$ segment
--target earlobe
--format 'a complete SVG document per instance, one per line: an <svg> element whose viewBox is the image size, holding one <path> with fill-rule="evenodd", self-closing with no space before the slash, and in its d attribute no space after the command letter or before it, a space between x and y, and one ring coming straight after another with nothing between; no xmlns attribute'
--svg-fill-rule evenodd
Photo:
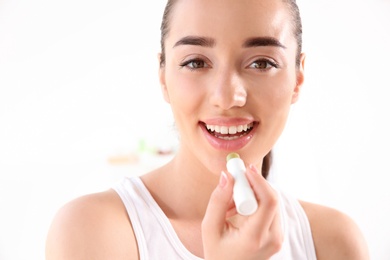
<svg viewBox="0 0 390 260"><path fill-rule="evenodd" d="M304 69L305 59L306 57L304 53L301 53L300 56L300 65L298 69L297 67L296 82L296 86L295 86L293 94L291 103L293 104L297 102L298 99L300 94L301 88L303 86L304 80Z"/></svg>
<svg viewBox="0 0 390 260"><path fill-rule="evenodd" d="M168 90L166 86L165 75L165 67L162 63L161 65L161 53L158 54L159 68L159 80L161 88L162 93L165 101L168 103L170 103L169 95Z"/></svg>

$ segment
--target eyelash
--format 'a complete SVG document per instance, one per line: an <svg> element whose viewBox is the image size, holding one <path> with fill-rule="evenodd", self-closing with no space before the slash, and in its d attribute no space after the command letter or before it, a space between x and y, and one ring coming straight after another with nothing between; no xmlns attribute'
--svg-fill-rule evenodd
<svg viewBox="0 0 390 260"><path fill-rule="evenodd" d="M279 66L276 62L270 61L272 60L262 58L262 59L255 60L255 61L251 63L252 64L248 67L250 67L254 64L258 64L262 62L265 62L266 63L266 67L264 68L255 68L254 66L254 69L257 69L263 71L269 70L271 67L275 68L279 68Z"/></svg>
<svg viewBox="0 0 390 260"><path fill-rule="evenodd" d="M184 67L192 71L193 71L210 67L207 64L204 60L197 58L193 59L191 59L187 61L182 62L180 65L180 67L184 68ZM264 62L265 62L266 67L264 68L259 68L253 67L253 69L258 69L256 70L264 71L268 70L273 67L274 68L279 68L279 66L276 62L270 61L272 60L261 58L263 59L260 59L256 60L249 65L249 68L251 68L253 64L258 64ZM196 63L202 63L202 67L196 67L192 66Z"/></svg>
<svg viewBox="0 0 390 260"><path fill-rule="evenodd" d="M185 61L180 64L180 67L184 68L185 67L189 69L190 70L195 71L193 70L203 69L209 67L205 61L201 59L197 58L193 59L190 60L186 61ZM195 63L199 63L200 62L202 63L202 67L198 68L194 68L194 67L190 65Z"/></svg>

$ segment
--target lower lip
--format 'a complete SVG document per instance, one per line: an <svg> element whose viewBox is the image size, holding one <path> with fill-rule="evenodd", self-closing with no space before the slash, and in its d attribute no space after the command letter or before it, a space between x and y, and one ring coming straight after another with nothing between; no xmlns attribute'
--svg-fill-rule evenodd
<svg viewBox="0 0 390 260"><path fill-rule="evenodd" d="M205 126L201 122L200 126L203 132L206 139L212 147L219 150L234 151L236 151L242 148L249 143L249 142L252 138L254 134L253 134L256 129L258 125L256 124L255 123L251 131L247 134L243 136L233 140L225 140L217 137L212 134L209 133Z"/></svg>

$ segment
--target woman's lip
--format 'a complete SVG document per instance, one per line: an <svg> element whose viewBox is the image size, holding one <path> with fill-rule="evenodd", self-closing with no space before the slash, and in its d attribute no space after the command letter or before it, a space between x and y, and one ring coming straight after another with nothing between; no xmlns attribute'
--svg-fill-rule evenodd
<svg viewBox="0 0 390 260"><path fill-rule="evenodd" d="M206 139L213 148L220 150L224 150L228 151L239 150L249 143L249 142L252 138L259 124L254 122L253 127L250 131L250 132L236 139L230 140L225 140L217 137L209 132L206 128L204 123L199 124Z"/></svg>

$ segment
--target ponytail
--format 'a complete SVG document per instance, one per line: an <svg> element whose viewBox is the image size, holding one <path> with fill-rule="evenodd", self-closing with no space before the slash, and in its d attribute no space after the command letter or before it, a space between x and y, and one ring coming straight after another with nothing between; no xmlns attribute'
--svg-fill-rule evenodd
<svg viewBox="0 0 390 260"><path fill-rule="evenodd" d="M263 159L262 167L261 171L262 175L266 180L268 177L272 162L272 149Z"/></svg>

